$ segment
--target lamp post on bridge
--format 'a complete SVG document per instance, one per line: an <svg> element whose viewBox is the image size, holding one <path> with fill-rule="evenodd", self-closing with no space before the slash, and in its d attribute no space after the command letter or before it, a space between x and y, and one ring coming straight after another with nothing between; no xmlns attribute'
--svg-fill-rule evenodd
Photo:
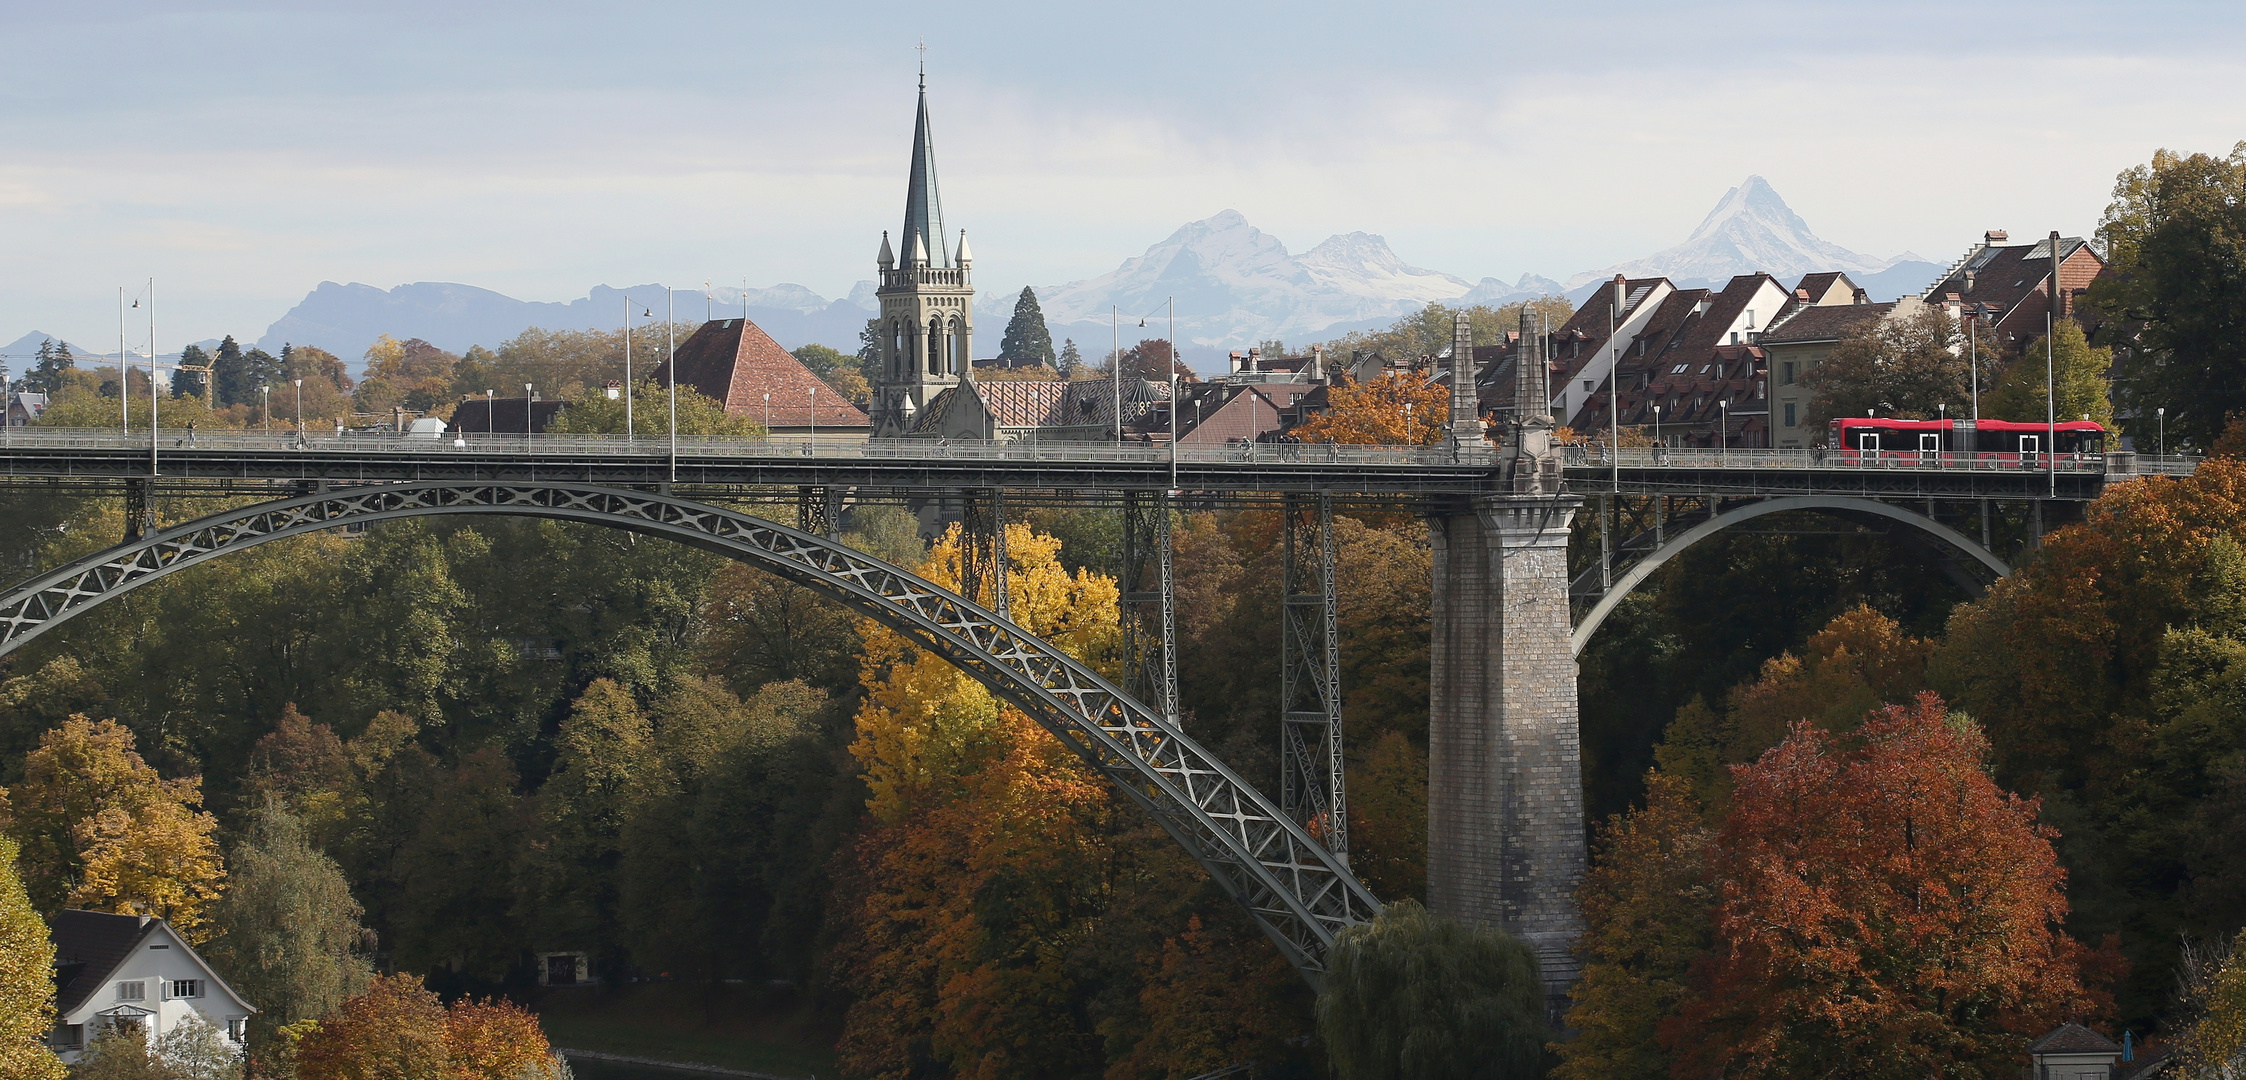
<svg viewBox="0 0 2246 1080"><path fill-rule="evenodd" d="M1657 450L1666 448L1661 432L1661 423L1662 405L1656 404L1650 407L1654 416L1655 436L1655 443Z"/></svg>
<svg viewBox="0 0 2246 1080"><path fill-rule="evenodd" d="M1728 462L1728 399L1719 399L1719 452L1722 460Z"/></svg>
<svg viewBox="0 0 2246 1080"><path fill-rule="evenodd" d="M261 413L263 417L264 434L269 438L270 434L270 384L260 385L261 397Z"/></svg>
<svg viewBox="0 0 2246 1080"><path fill-rule="evenodd" d="M525 427L526 449L527 451L532 433L531 410L530 406L534 388L532 383L525 383Z"/></svg>
<svg viewBox="0 0 2246 1080"><path fill-rule="evenodd" d="M293 382L295 389L295 421L296 433L301 441L304 434L304 427L302 417L302 397L301 390L303 382L302 378L295 378Z"/></svg>
<svg viewBox="0 0 2246 1080"><path fill-rule="evenodd" d="M2165 407L2156 407L2156 418L2158 422L2158 441L2156 445L2156 457L2165 459Z"/></svg>

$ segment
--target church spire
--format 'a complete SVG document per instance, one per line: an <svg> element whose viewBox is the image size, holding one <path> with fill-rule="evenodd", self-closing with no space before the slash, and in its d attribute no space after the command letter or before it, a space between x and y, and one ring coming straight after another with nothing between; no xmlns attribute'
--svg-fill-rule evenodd
<svg viewBox="0 0 2246 1080"><path fill-rule="evenodd" d="M932 267L951 266L938 185L925 85L925 66L923 58L904 230L899 239L901 248L910 252L916 240L926 246Z"/></svg>

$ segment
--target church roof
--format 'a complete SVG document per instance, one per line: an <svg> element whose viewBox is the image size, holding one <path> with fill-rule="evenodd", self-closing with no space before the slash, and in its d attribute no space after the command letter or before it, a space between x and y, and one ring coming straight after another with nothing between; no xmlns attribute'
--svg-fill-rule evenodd
<svg viewBox="0 0 2246 1080"><path fill-rule="evenodd" d="M913 251L916 244L925 245L930 267L951 266L940 197L928 108L924 72L920 88L904 227L898 241L908 251Z"/></svg>
<svg viewBox="0 0 2246 1080"><path fill-rule="evenodd" d="M770 393L770 424L777 428L797 428L810 426L816 402L816 425L822 428L867 428L870 423L865 413L849 403L754 323L743 318L707 321L694 335L677 347L678 380L723 403L727 412L764 422L766 415L765 393ZM654 375L660 386L669 378L661 364Z"/></svg>

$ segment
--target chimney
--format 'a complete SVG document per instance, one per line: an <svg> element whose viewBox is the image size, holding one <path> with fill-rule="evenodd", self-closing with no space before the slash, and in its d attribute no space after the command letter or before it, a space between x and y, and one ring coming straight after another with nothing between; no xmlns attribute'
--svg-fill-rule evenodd
<svg viewBox="0 0 2246 1080"><path fill-rule="evenodd" d="M1854 304L1861 305L1869 303L1867 290L1860 288L1854 290L1852 301Z"/></svg>
<svg viewBox="0 0 2246 1080"><path fill-rule="evenodd" d="M1312 345L1308 363L1309 381L1313 383L1323 383L1327 377L1324 360L1324 345Z"/></svg>
<svg viewBox="0 0 2246 1080"><path fill-rule="evenodd" d="M1612 306L1616 319L1620 319L1626 299L1627 289L1627 278L1619 272L1615 277L1612 284L1613 288Z"/></svg>
<svg viewBox="0 0 2246 1080"><path fill-rule="evenodd" d="M1242 371L1244 354L1239 351L1230 351L1228 359L1228 374L1238 374Z"/></svg>
<svg viewBox="0 0 2246 1080"><path fill-rule="evenodd" d="M1806 288L1797 288L1795 291L1795 299L1800 302L1807 303L1811 301L1811 296Z"/></svg>
<svg viewBox="0 0 2246 1080"><path fill-rule="evenodd" d="M1993 229L1987 231L1984 236L1984 243L1989 246L1993 246L2005 243L2008 239L2007 230Z"/></svg>
<svg viewBox="0 0 2246 1080"><path fill-rule="evenodd" d="M1964 292L1969 294L1975 291L1977 274L1975 270L1969 269L1964 272Z"/></svg>

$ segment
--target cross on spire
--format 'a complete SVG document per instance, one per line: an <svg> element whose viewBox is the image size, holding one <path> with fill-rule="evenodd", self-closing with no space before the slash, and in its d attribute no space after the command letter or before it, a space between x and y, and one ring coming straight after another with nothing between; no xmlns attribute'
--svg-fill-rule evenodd
<svg viewBox="0 0 2246 1080"><path fill-rule="evenodd" d="M923 37L916 44L915 49L920 53L919 68L919 83L920 89L925 90L925 56L927 48Z"/></svg>

